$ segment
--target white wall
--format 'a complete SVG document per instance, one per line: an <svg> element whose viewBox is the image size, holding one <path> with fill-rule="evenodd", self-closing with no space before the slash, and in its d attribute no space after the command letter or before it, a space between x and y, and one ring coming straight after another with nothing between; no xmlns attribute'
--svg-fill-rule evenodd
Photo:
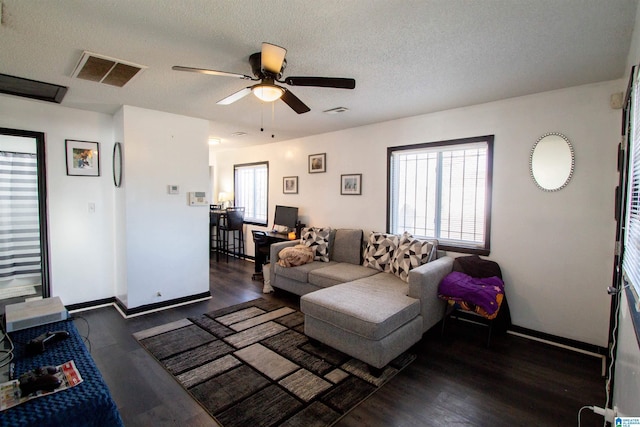
<svg viewBox="0 0 640 427"><path fill-rule="evenodd" d="M207 121L125 106L114 116L67 108L54 104L0 95L0 127L45 132L50 250L51 295L60 297L66 305L82 303L117 296L130 308L207 292L209 288L208 231L208 209L188 207L186 191L207 191L209 187ZM100 142L100 177L66 176L65 138ZM116 189L113 183L111 166L114 141L122 141L124 149L123 187ZM181 185L181 195L168 196L166 189L167 184ZM89 213L89 203L95 203L95 213Z"/></svg>
<svg viewBox="0 0 640 427"><path fill-rule="evenodd" d="M108 115L71 109L48 103L26 100L9 96L0 96L0 126L9 128L45 132L49 231L50 243L50 265L51 295L60 297L66 305L114 297L113 252L113 185L110 171L112 146L114 141L112 117ZM66 176L65 139L93 141L100 143L100 177ZM95 204L95 213L90 213L88 207L90 202Z"/></svg>
<svg viewBox="0 0 640 427"><path fill-rule="evenodd" d="M122 116L124 172L123 184L124 206L119 205L116 217L122 219L121 211L124 207L125 242L119 242L118 250L126 252L126 260L118 259L118 277L127 276L126 294L122 294L123 287L119 286L118 297L130 308L203 293L209 291L209 206L191 207L187 201L187 191L208 191L209 185L208 146L208 121L128 106L124 106L121 113L116 114L118 121ZM169 195L166 187L171 184L180 186L180 195Z"/></svg>
<svg viewBox="0 0 640 427"><path fill-rule="evenodd" d="M617 183L616 158L621 112L609 108L609 96L624 89L623 81L612 81L387 122L296 140L226 151L216 151L213 159L219 191L233 188L233 164L269 160L269 211L271 222L275 204L299 206L303 222L314 226L353 227L381 231L385 229L387 180L386 147L491 134L495 134L493 204L490 258L501 264L506 284L506 290L514 325L606 347L609 315L609 298L605 290L611 281L615 233L613 213L614 205L614 189ZM560 132L569 138L576 150L576 169L573 179L565 189L552 193L540 191L531 180L528 165L530 152L537 139L547 132ZM362 196L340 196L340 174L362 173ZM307 174L308 154L327 153L327 173ZM299 176L299 194L282 195L282 176Z"/></svg>

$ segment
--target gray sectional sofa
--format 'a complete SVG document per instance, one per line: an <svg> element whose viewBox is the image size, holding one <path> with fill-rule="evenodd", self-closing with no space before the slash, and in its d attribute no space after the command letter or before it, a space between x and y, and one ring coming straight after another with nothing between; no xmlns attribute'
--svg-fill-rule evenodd
<svg viewBox="0 0 640 427"><path fill-rule="evenodd" d="M283 267L277 264L279 252L286 247L297 245L300 241L281 242L271 245L269 276L271 286L301 295L300 306L305 318L305 334L310 337L363 361L375 368L380 369L420 340L423 334L443 318L446 303L438 298L438 286L443 277L452 271L453 259L440 252L431 261L406 271L404 280L381 265L363 262L363 252L367 253L369 239L363 240L364 234L363 230L345 229L336 229L329 234L328 262L318 260L294 267Z"/></svg>

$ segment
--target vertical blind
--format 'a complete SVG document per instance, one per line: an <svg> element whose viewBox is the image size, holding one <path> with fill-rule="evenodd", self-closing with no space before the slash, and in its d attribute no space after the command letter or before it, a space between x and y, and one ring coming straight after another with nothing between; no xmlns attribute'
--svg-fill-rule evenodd
<svg viewBox="0 0 640 427"><path fill-rule="evenodd" d="M640 91L638 86L640 82L639 75L637 72L634 77L632 89L631 124L629 143L629 173L628 178L626 231L624 252L623 259L623 272L627 281L633 285L637 293L640 293Z"/></svg>
<svg viewBox="0 0 640 427"><path fill-rule="evenodd" d="M475 248L484 248L486 241L486 204L488 168L488 141L424 147L417 149L403 149L392 151L390 157L390 228L392 233L401 233L405 231L417 236L434 237L444 244Z"/></svg>
<svg viewBox="0 0 640 427"><path fill-rule="evenodd" d="M37 166L37 159L35 154L23 153L0 152L0 298L4 298L27 295L37 293L33 285L41 285L41 263Z"/></svg>
<svg viewBox="0 0 640 427"><path fill-rule="evenodd" d="M235 204L245 208L245 222L262 224L267 225L268 174L268 162L255 164L239 165L234 165L235 175L234 183L235 189Z"/></svg>

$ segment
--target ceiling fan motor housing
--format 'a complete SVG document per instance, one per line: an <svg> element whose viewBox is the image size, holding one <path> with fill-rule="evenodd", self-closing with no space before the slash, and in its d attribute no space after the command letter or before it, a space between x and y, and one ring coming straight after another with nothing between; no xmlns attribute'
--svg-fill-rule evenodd
<svg viewBox="0 0 640 427"><path fill-rule="evenodd" d="M286 59L283 60L282 65L280 71L277 75L263 69L262 70L261 52L257 52L249 56L249 63L251 67L254 76L259 79L271 78L275 80L281 78L286 67Z"/></svg>

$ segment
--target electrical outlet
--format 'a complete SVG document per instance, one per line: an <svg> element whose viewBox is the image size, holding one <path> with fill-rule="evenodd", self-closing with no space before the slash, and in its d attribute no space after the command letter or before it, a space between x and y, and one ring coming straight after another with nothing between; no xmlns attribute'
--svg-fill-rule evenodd
<svg viewBox="0 0 640 427"><path fill-rule="evenodd" d="M161 297L162 295L160 291L158 291L156 295L156 296Z"/></svg>

